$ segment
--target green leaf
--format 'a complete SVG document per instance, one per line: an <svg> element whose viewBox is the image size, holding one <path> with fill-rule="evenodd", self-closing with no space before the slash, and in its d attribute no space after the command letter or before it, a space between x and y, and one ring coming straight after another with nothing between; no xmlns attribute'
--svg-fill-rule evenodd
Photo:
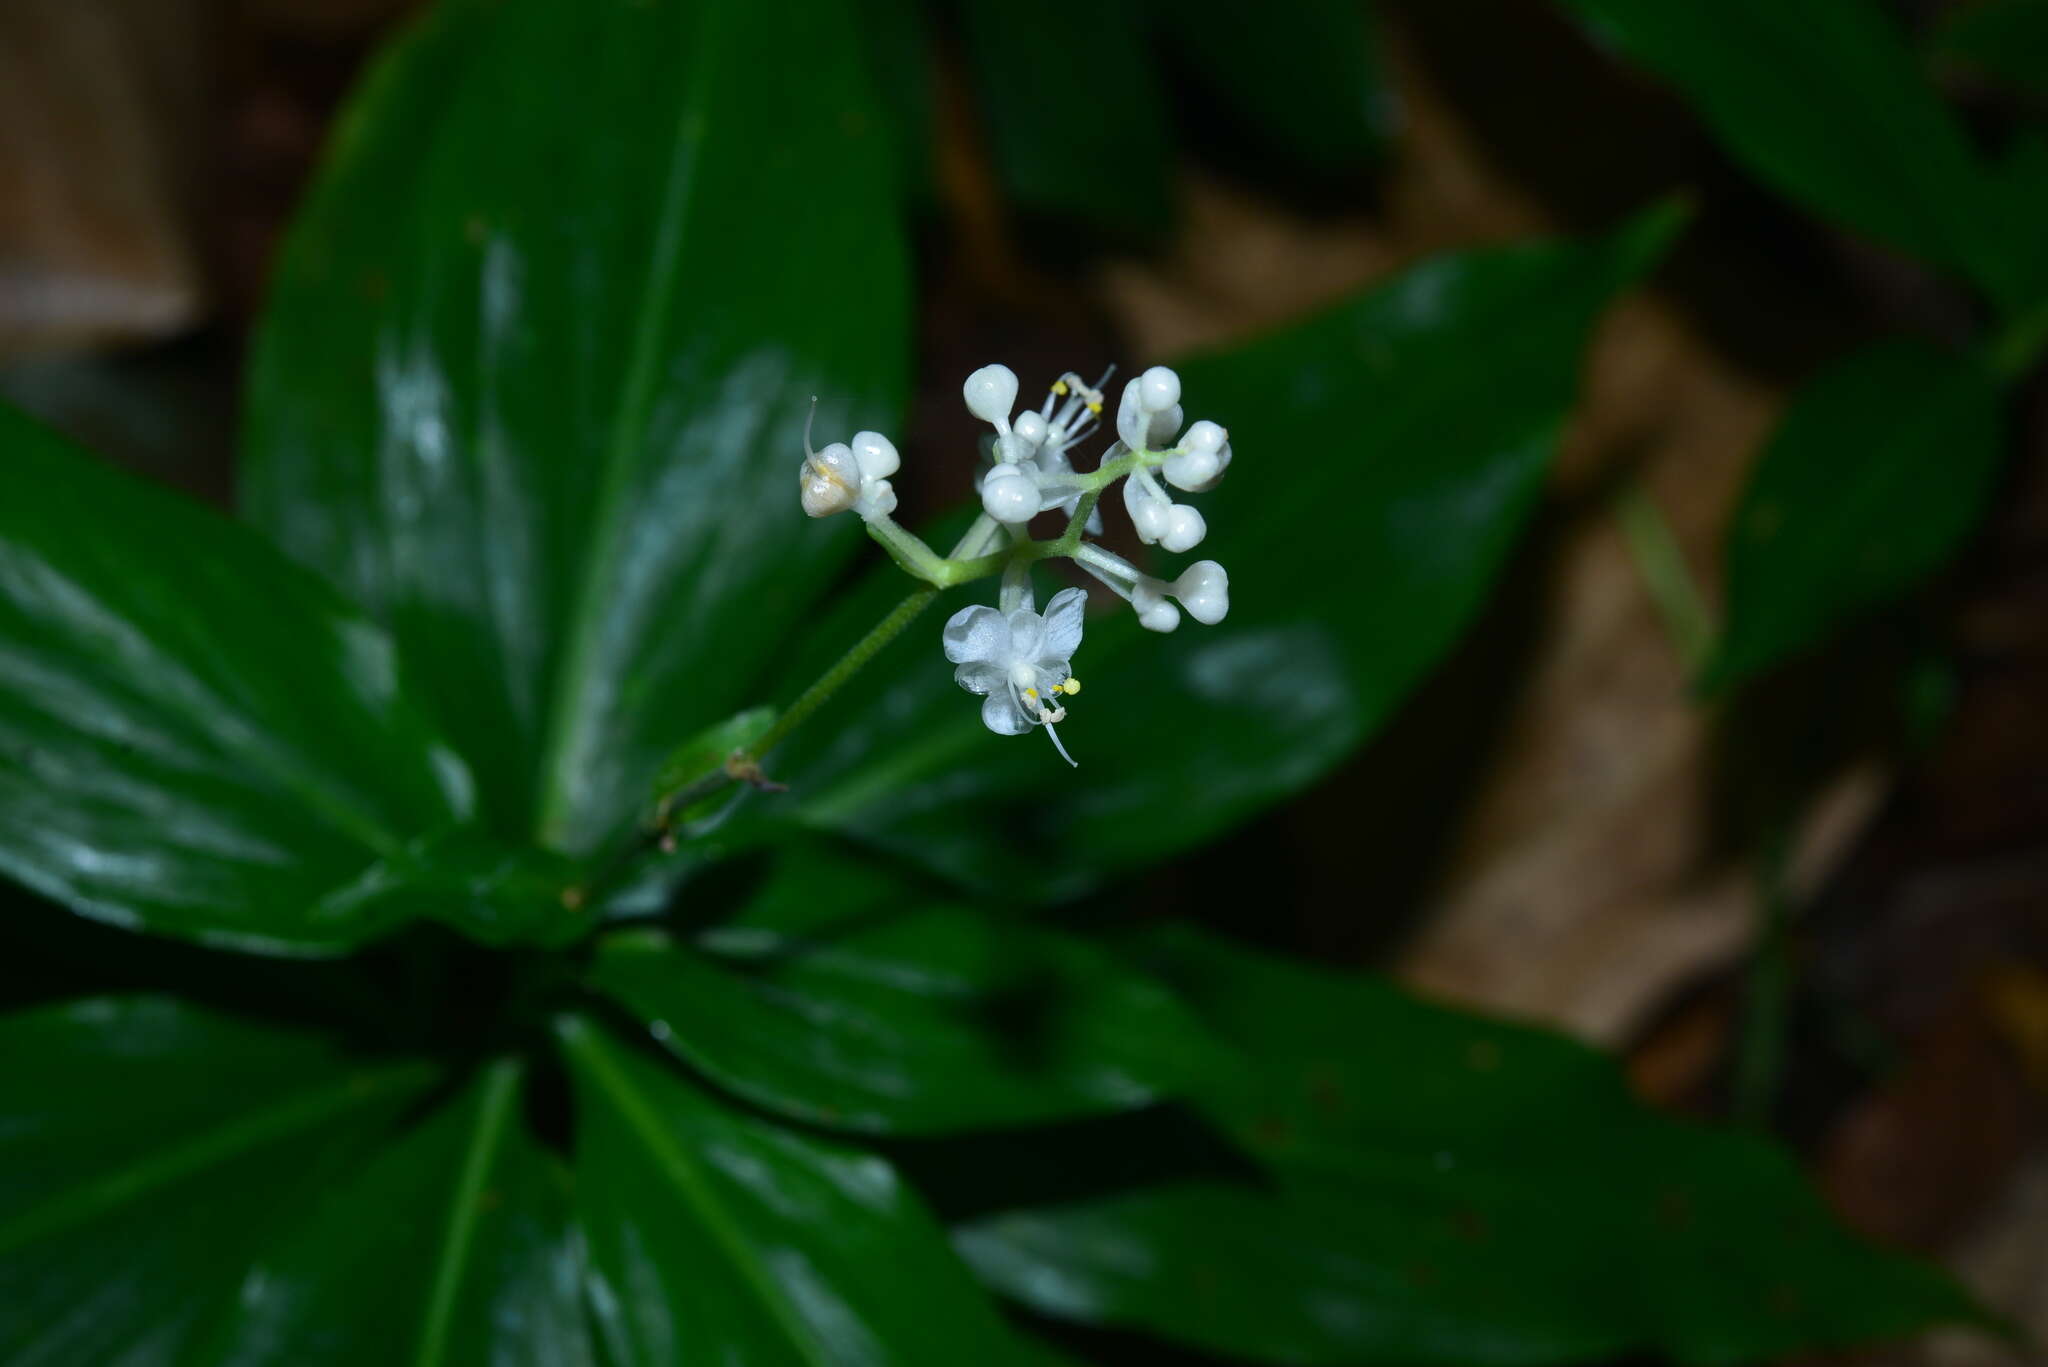
<svg viewBox="0 0 2048 1367"><path fill-rule="evenodd" d="M1088 942L1045 928L930 899L873 866L800 847L739 916L684 943L660 932L629 932L605 939L590 970L590 982L646 1021L657 1040L726 1089L754 1103L807 1122L862 1131L917 1134L1024 1125L1138 1107L1187 1088L1217 1061L1214 1045L1169 992Z"/></svg>
<svg viewBox="0 0 2048 1367"><path fill-rule="evenodd" d="M989 0L962 0L961 14L973 89L995 167L1009 196L1025 211L1078 223L1118 237L1147 238L1164 231L1172 210L1173 147L1163 90L1152 64L1143 0L1099 0L1088 7L1084 29L1069 33L1040 8Z"/></svg>
<svg viewBox="0 0 2048 1367"><path fill-rule="evenodd" d="M290 1362L296 1367L388 1363L427 1367L474 1364L478 1367L578 1367L594 1360L583 1311L583 1259L570 1230L567 1176L526 1131L520 1117L520 1068L512 1061L491 1064L467 1092L382 1149L365 1166L329 1187L311 1212L258 1257L243 1280L238 1308L202 1356L227 1365Z"/></svg>
<svg viewBox="0 0 2048 1367"><path fill-rule="evenodd" d="M993 736L941 657L937 628L911 631L869 665L858 709L842 702L807 725L770 766L793 790L788 798L753 800L725 835L735 839L747 820L841 830L995 894L1056 897L1195 843L1323 775L1373 732L1452 645L1485 597L1535 503L1577 385L1586 335L1607 303L1658 258L1680 215L1659 208L1601 241L1528 244L1439 257L1322 316L1231 353L1196 357L1180 366L1189 417L1211 417L1229 427L1237 463L1217 492L1199 499L1211 530L1199 553L1222 561L1233 575L1230 617L1214 629L1188 622L1168 637L1141 631L1121 604L1091 621L1073 666L1085 686L1061 732L1081 768L1069 771L1042 737ZM815 628L817 656L790 669L803 678L877 619L899 587L883 579ZM941 604L950 613L973 599L954 595Z"/></svg>
<svg viewBox="0 0 2048 1367"><path fill-rule="evenodd" d="M1245 1050L1243 1067L1218 1075L1205 1106L1266 1168L1265 1186L1186 1180L975 1220L955 1242L987 1281L1045 1314L1140 1328L1212 1350L1301 1364L1434 1364L1499 1367L1580 1361L1654 1350L1685 1364L1734 1364L1980 1316L1964 1294L1931 1267L1863 1245L1834 1222L1784 1154L1750 1134L1709 1130L1659 1116L1631 1102L1613 1064L1562 1036L1419 1003L1384 984L1284 963L1185 930L1147 938L1141 954L1180 986L1214 1027Z"/></svg>
<svg viewBox="0 0 2048 1367"><path fill-rule="evenodd" d="M546 850L512 845L471 827L415 841L374 866L348 890L350 906L361 914L384 920L435 919L458 928L474 940L490 945L537 943L561 946L583 937L592 922L575 892L588 872L586 866Z"/></svg>
<svg viewBox="0 0 2048 1367"><path fill-rule="evenodd" d="M2012 267L2008 306L2017 316L2010 321L2008 337L2000 341L1999 363L2008 375L2016 376L2031 368L2039 358L2044 334L2048 334L2048 224L2048 129L2036 127L2021 131L2008 148L1999 169L1999 221L2005 230Z"/></svg>
<svg viewBox="0 0 2048 1367"><path fill-rule="evenodd" d="M1393 99L1380 69L1377 38L1367 8L1354 0L1286 0L1263 7L1258 22L1245 22L1243 6L1227 0L1160 0L1149 9L1153 21L1208 90L1260 135L1273 152L1308 173L1330 175L1356 171L1376 160L1395 123Z"/></svg>
<svg viewBox="0 0 2048 1367"><path fill-rule="evenodd" d="M906 193L914 203L926 208L935 197L935 53L921 0L853 0L863 47L880 104L885 109L894 137Z"/></svg>
<svg viewBox="0 0 2048 1367"><path fill-rule="evenodd" d="M1980 358L1908 338L1873 343L1832 366L1800 391L1764 451L1729 526L1725 557L1727 627L1701 678L1702 688L1722 690L1817 642L1856 615L1908 589L1939 567L1974 526L2000 465L2005 440L1997 385Z"/></svg>
<svg viewBox="0 0 2048 1367"><path fill-rule="evenodd" d="M940 1230L882 1158L775 1128L728 1110L664 1068L612 1042L590 1023L572 1017L558 1026L577 1089L577 1206L592 1260L592 1304L605 1348L619 1367L683 1363L809 1364L999 1364L1017 1360L1017 1348L993 1307L949 1250Z"/></svg>
<svg viewBox="0 0 2048 1367"><path fill-rule="evenodd" d="M426 1065L355 1060L317 1036L216 1015L161 998L94 998L0 1017L0 1334L0 1359L19 1364L189 1362L208 1332L237 1318L247 1270L260 1248L308 1211L326 1189L378 1146L432 1075Z"/></svg>
<svg viewBox="0 0 2048 1367"><path fill-rule="evenodd" d="M807 8L802 21L743 0L446 0L383 57L352 104L284 256L254 355L243 488L245 506L292 552L347 587L391 625L439 720L477 772L484 811L495 834L585 854L632 818L675 740L760 698L759 665L805 615L858 536L849 517L829 526L797 516L793 480L811 395L821 396L820 436L883 422L901 400L906 368L907 267L890 139L869 91L852 16L837 3Z"/></svg>
<svg viewBox="0 0 2048 1367"><path fill-rule="evenodd" d="M1934 51L1939 56L1985 74L2017 90L2048 99L2048 4L2040 0L1978 0L1974 3L1953 7L1935 36Z"/></svg>
<svg viewBox="0 0 2048 1367"><path fill-rule="evenodd" d="M449 828L472 802L467 774L415 709L387 637L253 534L206 509L106 467L10 410L0 408L0 871L87 916L223 945L279 953L335 952L365 939L391 920L359 898L358 880L411 838Z"/></svg>
<svg viewBox="0 0 2048 1367"><path fill-rule="evenodd" d="M1712 5L1670 3L1666 0L1563 0L1614 46L1676 86L1739 159L1783 194L1821 215L1926 261L1961 271L1995 292L2003 290L2007 269L1984 169L1922 73L1915 56L1880 8L1864 0L1719 0Z"/></svg>

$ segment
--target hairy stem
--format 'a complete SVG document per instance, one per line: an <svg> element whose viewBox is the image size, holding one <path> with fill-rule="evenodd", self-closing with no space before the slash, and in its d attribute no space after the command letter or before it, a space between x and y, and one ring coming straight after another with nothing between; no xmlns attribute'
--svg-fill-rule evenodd
<svg viewBox="0 0 2048 1367"><path fill-rule="evenodd" d="M938 596L939 588L924 588L909 594L792 703L762 738L746 751L747 758L758 762L830 699L850 679L897 636Z"/></svg>

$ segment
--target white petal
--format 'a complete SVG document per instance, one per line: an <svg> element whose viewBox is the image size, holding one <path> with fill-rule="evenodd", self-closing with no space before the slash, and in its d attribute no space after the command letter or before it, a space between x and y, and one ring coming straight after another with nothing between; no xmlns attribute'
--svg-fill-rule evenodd
<svg viewBox="0 0 2048 1367"><path fill-rule="evenodd" d="M1009 630L1001 613L983 604L960 609L946 624L943 633L945 656L955 663L992 661L1008 655Z"/></svg>
<svg viewBox="0 0 2048 1367"><path fill-rule="evenodd" d="M1134 586L1131 602L1139 617L1141 626L1154 632L1167 633L1177 629L1181 612L1163 596L1167 585L1146 575Z"/></svg>
<svg viewBox="0 0 2048 1367"><path fill-rule="evenodd" d="M1120 440L1133 450L1144 450L1148 416L1140 405L1139 397L1140 381L1132 380L1126 384L1120 399L1116 427Z"/></svg>
<svg viewBox="0 0 2048 1367"><path fill-rule="evenodd" d="M1221 474L1222 465L1216 451L1195 449L1168 458L1164 463L1161 472L1166 481L1175 487L1189 491L1201 491L1211 486Z"/></svg>
<svg viewBox="0 0 2048 1367"><path fill-rule="evenodd" d="M865 480L886 479L900 470L900 457L892 442L885 436L877 432L864 430L855 434L851 444L852 453Z"/></svg>
<svg viewBox="0 0 2048 1367"><path fill-rule="evenodd" d="M1030 477L1011 464L998 464L984 479L981 490L982 502L985 510L992 518L1006 525L1018 525L1027 522L1041 510L1042 500L1039 488Z"/></svg>
<svg viewBox="0 0 2048 1367"><path fill-rule="evenodd" d="M988 696L982 705L981 714L983 723L994 733L1007 735L1023 734L1033 725L1024 714L1010 691L1004 689Z"/></svg>
<svg viewBox="0 0 2048 1367"><path fill-rule="evenodd" d="M1226 569L1216 561L1204 560L1189 566L1176 580L1172 590L1192 617L1206 625L1214 625L1226 616L1229 608L1229 584Z"/></svg>
<svg viewBox="0 0 2048 1367"><path fill-rule="evenodd" d="M1031 662L1043 653L1042 647L1045 631L1045 622L1035 611L1020 609L1008 615L1008 659L1013 662Z"/></svg>
<svg viewBox="0 0 2048 1367"><path fill-rule="evenodd" d="M1205 451L1213 454L1218 451L1228 442L1228 431L1215 422L1204 419L1196 422L1189 427L1182 444L1185 450L1191 452Z"/></svg>
<svg viewBox="0 0 2048 1367"><path fill-rule="evenodd" d="M1175 371L1163 366L1153 366L1145 371L1138 380L1140 406L1148 413L1162 411L1178 405L1181 395L1181 382Z"/></svg>
<svg viewBox="0 0 2048 1367"><path fill-rule="evenodd" d="M1048 420L1039 413L1028 409L1019 414L1013 424L1013 435L1028 448L1027 455L1035 452L1044 442L1048 434Z"/></svg>
<svg viewBox="0 0 2048 1367"><path fill-rule="evenodd" d="M1206 536L1206 522L1198 510L1191 505L1170 505L1160 542L1169 552L1180 553L1190 550Z"/></svg>
<svg viewBox="0 0 2048 1367"><path fill-rule="evenodd" d="M1151 450L1165 450L1174 447L1184 419L1183 409L1178 404L1147 414L1145 435L1147 448Z"/></svg>
<svg viewBox="0 0 2048 1367"><path fill-rule="evenodd" d="M1141 626L1148 630L1161 633L1170 633L1179 626L1180 612L1172 602L1161 600L1140 611L1139 618Z"/></svg>
<svg viewBox="0 0 2048 1367"><path fill-rule="evenodd" d="M987 695L1006 687L1008 682L1008 671L999 665L984 661L971 661L959 665L955 672L955 682L968 691L978 695Z"/></svg>
<svg viewBox="0 0 2048 1367"><path fill-rule="evenodd" d="M1080 588L1066 588L1055 594L1050 601L1044 614L1045 630L1042 656L1066 660L1073 655L1082 639L1086 593Z"/></svg>
<svg viewBox="0 0 2048 1367"><path fill-rule="evenodd" d="M976 417L996 425L999 430L1007 430L1009 416L1014 406L1018 388L1017 377L1007 366L992 364L976 370L967 379L963 387L963 395L969 409Z"/></svg>
<svg viewBox="0 0 2048 1367"><path fill-rule="evenodd" d="M1123 496L1127 512L1141 541L1147 544L1155 544L1164 532L1170 504L1147 491L1143 485L1133 479L1127 479L1123 486Z"/></svg>

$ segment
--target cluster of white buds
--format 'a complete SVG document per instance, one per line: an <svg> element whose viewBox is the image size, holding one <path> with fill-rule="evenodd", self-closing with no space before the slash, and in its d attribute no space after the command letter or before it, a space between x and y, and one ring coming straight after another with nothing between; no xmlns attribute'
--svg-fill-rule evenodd
<svg viewBox="0 0 2048 1367"><path fill-rule="evenodd" d="M892 514L898 504L889 477L900 469L900 457L892 442L879 432L857 431L851 443L833 442L818 452L811 449L811 420L807 420L804 440L805 456L800 469L800 500L805 513L814 518L854 509L865 522ZM814 420L816 402L814 398L811 412Z"/></svg>
<svg viewBox="0 0 2048 1367"><path fill-rule="evenodd" d="M1042 614L1035 612L1029 570L1037 559L1067 557L1129 603L1145 629L1170 633L1185 613L1204 625L1222 621L1229 608L1229 578L1220 563L1203 559L1170 580L1156 578L1086 538L1103 530L1097 502L1110 485L1123 480L1125 505L1140 541L1179 554L1202 542L1208 527L1199 510L1174 500L1163 485L1187 492L1204 492L1219 481L1232 459L1228 433L1214 421L1197 421L1184 429L1180 378L1168 367L1154 366L1124 386L1116 418L1117 437L1091 472L1076 472L1069 452L1100 427L1107 373L1092 386L1070 371L1056 379L1040 409L1015 412L1019 387L1015 373L998 363L975 370L962 386L967 408L995 430L977 485L984 514L944 559L890 518L897 501L888 480L901 464L891 442L871 431L812 452L807 425L800 483L804 510L814 517L853 509L905 570L938 587L1001 573L1000 605L964 607L945 624L944 646L960 686L983 698L982 720L994 733L1018 734L1043 725L1062 757L1073 763L1054 728L1068 716L1063 701L1080 691L1069 664L1081 641L1084 594L1078 588L1060 591ZM1058 508L1069 521L1061 535L1035 542L1027 530L1034 517Z"/></svg>
<svg viewBox="0 0 2048 1367"><path fill-rule="evenodd" d="M996 438L990 451L991 463L976 480L985 513L1005 526L1022 526L1038 513L1057 508L1071 518L1082 496L1068 452L1095 432L1103 406L1102 391L1070 371L1053 383L1040 410L1027 409L1011 418L1019 386L1015 374L1005 365L989 365L970 374L962 389L969 411L995 428ZM1091 510L1086 531L1099 535L1102 526L1099 513Z"/></svg>

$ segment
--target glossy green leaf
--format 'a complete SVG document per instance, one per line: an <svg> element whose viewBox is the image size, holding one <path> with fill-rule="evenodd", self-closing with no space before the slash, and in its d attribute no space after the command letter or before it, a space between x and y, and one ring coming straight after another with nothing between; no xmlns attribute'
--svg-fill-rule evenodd
<svg viewBox="0 0 2048 1367"><path fill-rule="evenodd" d="M492 945L532 943L564 945L584 936L593 921L574 892L588 875L585 865L545 850L509 844L474 828L465 828L415 841L379 862L350 888L351 905L362 914L388 920L435 919L458 928L477 942Z"/></svg>
<svg viewBox="0 0 2048 1367"><path fill-rule="evenodd" d="M1007 193L1020 209L1127 237L1150 237L1165 229L1172 207L1173 146L1164 91L1152 63L1144 0L1100 0L1088 6L1084 26L1069 32L1045 9L997 0L963 0L960 7L974 100L993 163Z"/></svg>
<svg viewBox="0 0 2048 1367"><path fill-rule="evenodd" d="M1752 1134L1715 1131L1661 1117L1631 1102L1613 1063L1560 1036L1421 1003L1381 983L1284 963L1183 930L1147 938L1140 956L1174 981L1221 1034L1245 1050L1241 1068L1218 1075L1205 1106L1267 1170L1265 1186L1181 1180L1057 1206L1003 1212L968 1224L956 1242L986 1280L1044 1313L1134 1327L1214 1350L1291 1363L1498 1365L1577 1362L1653 1350L1682 1363L1733 1364L1978 1317L1966 1295L1929 1266L1863 1245L1834 1222L1786 1156Z"/></svg>
<svg viewBox="0 0 2048 1367"><path fill-rule="evenodd" d="M753 799L735 824L789 822L844 831L992 892L1030 897L1075 893L1104 875L1187 847L1324 774L1381 724L1451 646L1484 599L1536 499L1577 387L1582 349L1599 312L1661 254L1678 216L1657 209L1601 241L1522 245L1437 257L1327 314L1233 352L1193 358L1180 366L1189 417L1211 417L1229 427L1236 464L1217 492L1197 498L1211 529L1198 554L1220 560L1232 573L1230 617L1211 629L1187 621L1169 637L1142 632L1120 603L1092 619L1073 666L1084 686L1060 732L1081 766L1070 771L1043 737L990 734L940 654L939 623L915 626L868 667L858 704L834 704L772 759L791 795ZM880 616L901 584L886 576L815 628L817 656L789 670L804 678ZM992 595L980 584L940 600L941 614Z"/></svg>
<svg viewBox="0 0 2048 1367"><path fill-rule="evenodd" d="M384 1147L365 1165L328 1187L312 1210L258 1256L243 1280L238 1308L200 1355L202 1361L246 1367L288 1362L297 1367L386 1363L420 1367L520 1367L581 1367L594 1361L583 1309L583 1264L570 1224L567 1176L526 1131L520 1112L520 1068L510 1061L492 1064L466 1092Z"/></svg>
<svg viewBox="0 0 2048 1367"><path fill-rule="evenodd" d="M570 1018L558 1028L573 1072L577 1103L577 1202L592 1262L592 1305L604 1348L618 1366L747 1363L751 1367L830 1364L1003 1364L1018 1360L1018 1350L1001 1318L948 1248L943 1234L882 1158L769 1126L728 1109L661 1065L613 1042L589 1022Z"/></svg>
<svg viewBox="0 0 2048 1367"><path fill-rule="evenodd" d="M1812 210L1906 253L1964 272L1995 292L2003 289L2007 273L1986 174L1889 17L1868 0L1718 0L1712 4L1675 4L1665 0L1563 0L1618 49L1677 87L1739 159L1785 195Z"/></svg>
<svg viewBox="0 0 2048 1367"><path fill-rule="evenodd" d="M1263 6L1257 22L1245 22L1243 5L1229 0L1159 0L1150 7L1154 23L1199 80L1203 91L1235 112L1279 158L1309 173L1328 175L1356 171L1374 161L1394 126L1394 104L1379 64L1378 43L1368 6L1356 0L1283 0Z"/></svg>
<svg viewBox="0 0 2048 1367"><path fill-rule="evenodd" d="M1973 3L1953 7L1935 37L1934 50L1939 55L2035 97L2048 98L2048 4L2041 0L1977 0Z"/></svg>
<svg viewBox="0 0 2048 1367"><path fill-rule="evenodd" d="M676 741L761 696L755 672L843 561L857 529L802 519L792 490L810 398L820 396L819 439L886 422L902 392L906 362L906 264L890 140L873 105L851 15L838 3L807 7L802 21L745 0L445 0L385 55L353 103L287 248L254 356L243 489L246 506L289 550L346 586L390 624L444 727L475 768L488 823L499 836L585 853L630 821Z"/></svg>
<svg viewBox="0 0 2048 1367"><path fill-rule="evenodd" d="M431 1078L426 1065L353 1059L317 1036L203 1012L161 997L91 999L0 1017L0 1359L24 1367L212 1361L198 1351L206 1337L238 1316L252 1260L380 1143Z"/></svg>
<svg viewBox="0 0 2048 1367"><path fill-rule="evenodd" d="M365 904L359 885L383 857L462 818L471 800L466 772L413 706L389 640L318 581L218 514L108 468L13 412L0 408L0 871L89 917L269 953L335 952L388 925L391 911Z"/></svg>
<svg viewBox="0 0 2048 1367"><path fill-rule="evenodd" d="M590 968L590 982L646 1021L657 1040L728 1090L760 1105L811 1123L880 1133L929 1133L1023 1125L1138 1107L1187 1088L1216 1063L1215 1046L1170 993L1086 940L930 897L867 864L800 847L739 916L682 942L663 932L635 931L607 938Z"/></svg>
<svg viewBox="0 0 2048 1367"><path fill-rule="evenodd" d="M2005 439L1996 383L1979 357L1906 338L1869 344L1828 369L1798 393L1752 474L1730 524L1725 552L1726 628L1701 677L1705 688L1724 688L1816 643L1855 615L1900 593L1937 569L1974 526L2000 465Z"/></svg>

